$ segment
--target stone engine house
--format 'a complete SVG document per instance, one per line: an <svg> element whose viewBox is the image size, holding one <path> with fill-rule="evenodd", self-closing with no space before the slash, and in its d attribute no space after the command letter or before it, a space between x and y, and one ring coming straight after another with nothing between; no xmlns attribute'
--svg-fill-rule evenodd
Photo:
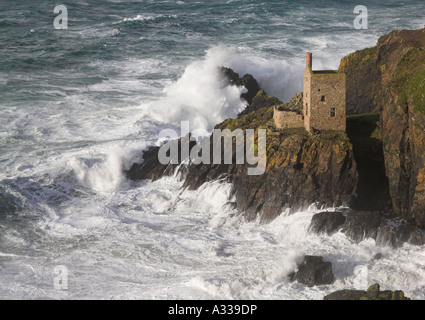
<svg viewBox="0 0 425 320"><path fill-rule="evenodd" d="M277 129L305 127L308 132L328 130L346 131L346 75L336 70L326 70L312 71L312 54L307 52L306 61L306 67L304 73L303 100L303 113L287 109L281 106L274 106L274 122Z"/></svg>

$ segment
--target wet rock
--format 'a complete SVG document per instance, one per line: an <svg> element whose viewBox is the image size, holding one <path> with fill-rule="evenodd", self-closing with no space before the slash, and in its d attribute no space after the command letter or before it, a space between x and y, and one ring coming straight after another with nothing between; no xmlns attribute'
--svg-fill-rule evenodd
<svg viewBox="0 0 425 320"><path fill-rule="evenodd" d="M383 258L383 257L382 253L378 253L374 255L373 260L379 260Z"/></svg>
<svg viewBox="0 0 425 320"><path fill-rule="evenodd" d="M401 235L402 233L401 240L402 242L406 242L413 245L417 245L420 246L425 244L425 235L423 230L410 224L405 224L400 228L401 230Z"/></svg>
<svg viewBox="0 0 425 320"><path fill-rule="evenodd" d="M393 248L397 248L398 246L398 241L399 235L398 231L395 227L387 225L385 226L379 227L376 238L376 245L381 247L388 246Z"/></svg>
<svg viewBox="0 0 425 320"><path fill-rule="evenodd" d="M340 290L332 293L324 297L324 300L410 300L409 298L405 297L404 292L399 290L393 291L388 290L384 291L380 291L380 287L379 284L375 284L370 286L367 291L361 290Z"/></svg>
<svg viewBox="0 0 425 320"><path fill-rule="evenodd" d="M254 77L250 74L245 74L241 79L238 74L231 69L226 67L221 67L220 70L223 76L225 85L234 85L239 87L243 86L248 90L241 94L241 98L248 102L248 106L252 104L253 99L260 90L258 83ZM251 112L256 109L248 108L244 110L244 114Z"/></svg>
<svg viewBox="0 0 425 320"><path fill-rule="evenodd" d="M372 285L368 288L367 293L368 298L371 299L378 297L378 296L380 292L380 286L379 284L375 284L373 285Z"/></svg>
<svg viewBox="0 0 425 320"><path fill-rule="evenodd" d="M319 234L323 233L329 235L334 233L345 223L346 217L340 212L321 212L316 214L312 218L311 223L309 229L310 232L318 233Z"/></svg>
<svg viewBox="0 0 425 320"><path fill-rule="evenodd" d="M294 272L289 275L289 279L292 281L297 281L310 287L319 285L323 285L332 284L334 280L334 276L332 270L332 266L331 262L324 262L323 257L319 256L310 256L306 255L298 266L298 271Z"/></svg>
<svg viewBox="0 0 425 320"><path fill-rule="evenodd" d="M242 77L238 83L237 81L237 85L241 85L245 87L247 90L247 92L241 94L241 98L245 99L248 103L250 106L252 103L254 98L260 90L260 88L255 78L250 74L247 74Z"/></svg>
<svg viewBox="0 0 425 320"><path fill-rule="evenodd" d="M249 221L260 218L261 222L268 223L288 208L291 213L303 208L307 208L310 204L319 202L329 206L352 202L356 195L358 176L351 142L344 132L325 132L312 136L303 128L276 130L271 124L273 120L273 105L282 103L277 99L268 95L260 89L253 99L249 110L255 110L238 119L228 119L216 125L215 129L227 130L262 128L266 128L266 164L264 173L259 175L248 175L248 168L254 167L245 160L243 164L236 164L236 142L232 149L232 164L224 164L222 151L220 164L189 164L182 167L178 164L162 165L158 160L158 147L153 147L143 152L143 162L134 164L126 173L130 180L148 179L155 180L167 175L172 175L178 167L184 181L183 188L195 190L205 183L219 179L224 174L232 185L231 194L235 196L238 211ZM225 69L229 83L237 85L240 80L248 86L251 81L249 76L240 79L238 75L229 69ZM302 96L297 94L289 104L294 108L299 108ZM212 163L213 139L209 139L211 159ZM257 89L253 85L253 93Z"/></svg>
<svg viewBox="0 0 425 320"><path fill-rule="evenodd" d="M359 242L367 238L372 238L376 239L377 234L379 226L381 225L382 219L380 215L375 213L363 211L352 211L347 214L346 220L343 226L343 232L350 238L356 242Z"/></svg>

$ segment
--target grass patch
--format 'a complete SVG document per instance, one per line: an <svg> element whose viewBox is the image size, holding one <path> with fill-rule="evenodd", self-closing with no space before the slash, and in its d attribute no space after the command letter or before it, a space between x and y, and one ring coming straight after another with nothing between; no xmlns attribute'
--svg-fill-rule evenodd
<svg viewBox="0 0 425 320"><path fill-rule="evenodd" d="M393 85L398 95L400 105L413 105L415 111L425 114L425 50L421 49L415 48L408 51L399 62L396 69L396 75L393 80Z"/></svg>

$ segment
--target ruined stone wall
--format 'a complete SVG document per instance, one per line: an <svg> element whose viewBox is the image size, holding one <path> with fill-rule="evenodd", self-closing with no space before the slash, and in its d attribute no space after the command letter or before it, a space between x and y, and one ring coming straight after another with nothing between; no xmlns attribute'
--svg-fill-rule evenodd
<svg viewBox="0 0 425 320"><path fill-rule="evenodd" d="M302 115L294 111L284 110L279 110L279 106L275 106L274 109L274 113L273 117L276 129L295 128L299 128L304 126L304 122L303 117Z"/></svg>
<svg viewBox="0 0 425 320"><path fill-rule="evenodd" d="M346 85L345 74L334 72L318 72L312 74L310 93L311 102L310 114L308 114L308 118L309 126L305 129L328 130L346 131Z"/></svg>

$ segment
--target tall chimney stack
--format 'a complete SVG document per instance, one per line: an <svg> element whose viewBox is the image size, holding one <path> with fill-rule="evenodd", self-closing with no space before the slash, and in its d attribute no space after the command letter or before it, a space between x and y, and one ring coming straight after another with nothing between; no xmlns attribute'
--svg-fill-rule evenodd
<svg viewBox="0 0 425 320"><path fill-rule="evenodd" d="M312 53L308 52L306 55L306 67L312 68Z"/></svg>

